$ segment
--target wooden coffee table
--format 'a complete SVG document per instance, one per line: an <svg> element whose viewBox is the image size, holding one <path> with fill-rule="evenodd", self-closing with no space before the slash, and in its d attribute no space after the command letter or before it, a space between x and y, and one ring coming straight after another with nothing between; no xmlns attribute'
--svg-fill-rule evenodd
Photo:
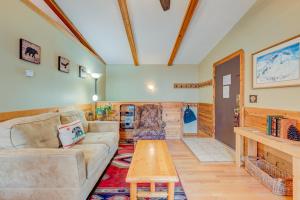
<svg viewBox="0 0 300 200"><path fill-rule="evenodd" d="M175 182L179 181L177 174L170 155L168 149L166 142L163 140L139 140L137 143L130 167L126 178L126 182L130 183L130 199L135 200L139 197L147 197L151 198L160 197L168 198L168 200L174 200L174 194ZM137 192L137 183L150 183L150 192ZM155 192L155 183L168 183L168 192Z"/></svg>

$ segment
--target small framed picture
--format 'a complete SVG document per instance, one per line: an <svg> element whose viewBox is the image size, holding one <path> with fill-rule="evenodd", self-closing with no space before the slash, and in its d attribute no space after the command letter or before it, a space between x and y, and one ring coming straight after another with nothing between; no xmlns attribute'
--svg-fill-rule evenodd
<svg viewBox="0 0 300 200"><path fill-rule="evenodd" d="M58 70L65 73L69 73L70 71L70 60L69 60L66 58L59 56L58 59Z"/></svg>
<svg viewBox="0 0 300 200"><path fill-rule="evenodd" d="M79 77L84 79L87 78L88 74L87 73L86 67L82 66L79 66Z"/></svg>
<svg viewBox="0 0 300 200"><path fill-rule="evenodd" d="M28 41L24 39L20 39L20 59L36 64L40 64L41 58L41 47Z"/></svg>
<svg viewBox="0 0 300 200"><path fill-rule="evenodd" d="M249 95L249 102L252 103L257 103L257 95Z"/></svg>

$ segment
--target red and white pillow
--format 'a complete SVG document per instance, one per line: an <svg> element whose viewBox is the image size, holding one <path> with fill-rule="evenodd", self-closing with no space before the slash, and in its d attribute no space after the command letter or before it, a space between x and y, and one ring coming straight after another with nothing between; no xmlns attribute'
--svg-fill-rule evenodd
<svg viewBox="0 0 300 200"><path fill-rule="evenodd" d="M85 134L84 129L80 120L76 120L76 121L66 124L58 126L59 136L60 140L62 144L63 148L68 148L74 145L82 140L85 136Z"/></svg>

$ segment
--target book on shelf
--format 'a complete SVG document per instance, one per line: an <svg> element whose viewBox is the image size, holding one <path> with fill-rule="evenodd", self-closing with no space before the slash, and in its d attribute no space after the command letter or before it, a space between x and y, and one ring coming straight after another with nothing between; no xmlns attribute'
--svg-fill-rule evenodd
<svg viewBox="0 0 300 200"><path fill-rule="evenodd" d="M267 118L267 135L271 135L271 119L272 121L271 116L268 115Z"/></svg>
<svg viewBox="0 0 300 200"><path fill-rule="evenodd" d="M279 137L287 139L287 135L289 127L292 125L296 126L296 120L290 119L288 119L282 116L278 115L268 115L267 118L267 135L273 136L275 137Z"/></svg>
<svg viewBox="0 0 300 200"><path fill-rule="evenodd" d="M271 135L277 137L279 137L280 133L280 125L281 127L280 122L282 118L283 120L283 116L267 116L267 135Z"/></svg>

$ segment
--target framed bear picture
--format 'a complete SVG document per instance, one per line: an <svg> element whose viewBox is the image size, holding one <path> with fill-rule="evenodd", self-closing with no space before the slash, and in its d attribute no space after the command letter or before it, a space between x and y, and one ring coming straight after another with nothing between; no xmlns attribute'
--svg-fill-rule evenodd
<svg viewBox="0 0 300 200"><path fill-rule="evenodd" d="M20 59L36 64L40 64L41 58L41 47L28 41L24 39L20 39Z"/></svg>

